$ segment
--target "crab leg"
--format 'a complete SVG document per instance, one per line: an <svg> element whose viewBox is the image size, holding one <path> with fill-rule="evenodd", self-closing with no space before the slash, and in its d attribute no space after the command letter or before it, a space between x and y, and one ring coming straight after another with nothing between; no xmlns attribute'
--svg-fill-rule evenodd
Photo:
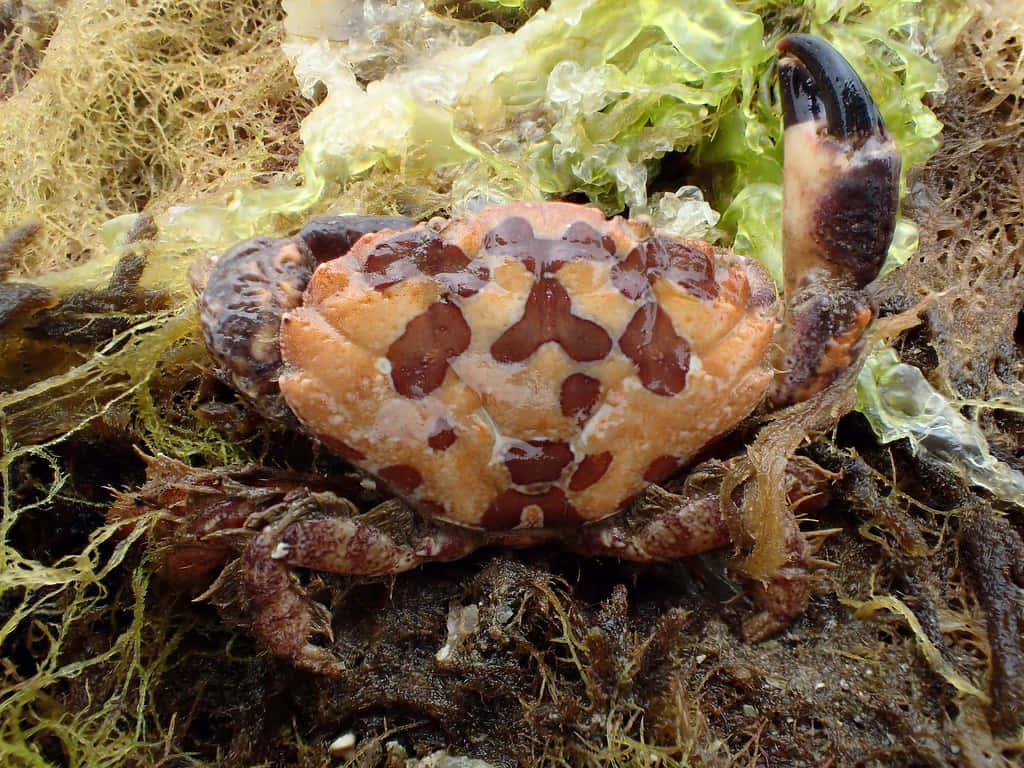
<svg viewBox="0 0 1024 768"><path fill-rule="evenodd" d="M339 257L347 253L362 236L384 230L404 230L415 226L416 221L403 217L385 216L344 215L342 216L325 216L312 219L297 235L309 248L317 264Z"/></svg>
<svg viewBox="0 0 1024 768"><path fill-rule="evenodd" d="M838 372L852 363L863 343L863 335L876 310L864 289L879 273L893 235L898 204L900 158L869 91L849 63L824 41L807 35L790 35L778 43L780 82L784 120L783 240L786 316L775 366L779 372L770 397L777 407L806 399L829 384Z"/></svg>
<svg viewBox="0 0 1024 768"><path fill-rule="evenodd" d="M371 576L396 575L426 562L443 562L463 558L486 542L478 532L428 523L400 502L390 502L367 514L359 513L350 502L331 493L312 493L288 500L276 510L268 510L268 516L284 515L260 531L247 546L242 557L242 583L252 618L251 630L273 654L292 659L308 669L322 674L335 675L345 671L345 663L328 648L312 641L315 636L331 637L331 616L328 610L310 598L291 576L292 568L303 567L324 572Z"/></svg>
<svg viewBox="0 0 1024 768"><path fill-rule="evenodd" d="M694 468L679 493L672 493L652 485L631 508L629 514L582 528L565 543L570 550L590 556L609 556L637 562L655 562L673 560L720 548L737 539L729 521L723 513L720 484L729 465L712 461ZM810 592L809 575L813 563L809 546L798 526L796 515L814 512L827 503L829 497L827 473L806 461L795 459L786 466L787 513L782 523L784 527L782 564L764 580L751 580L751 593L760 611L744 623L744 636L751 641L758 641L783 628L806 607Z"/></svg>
<svg viewBox="0 0 1024 768"><path fill-rule="evenodd" d="M610 556L637 562L657 562L677 559L720 548L730 542L729 530L722 518L719 494L713 490L701 493L678 495L665 491L658 486L651 486L627 516L618 516L608 521L586 526L566 542L566 547L577 553L589 556Z"/></svg>

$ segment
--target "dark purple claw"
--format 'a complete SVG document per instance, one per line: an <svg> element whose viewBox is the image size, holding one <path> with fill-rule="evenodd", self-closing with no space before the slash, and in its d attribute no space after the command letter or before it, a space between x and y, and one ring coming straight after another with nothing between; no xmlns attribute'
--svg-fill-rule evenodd
<svg viewBox="0 0 1024 768"><path fill-rule="evenodd" d="M388 216L343 215L339 216L323 216L312 219L297 235L306 243L318 263L333 259L345 254L363 235L387 229L400 230L408 229L416 225L415 221L402 217Z"/></svg>
<svg viewBox="0 0 1024 768"><path fill-rule="evenodd" d="M294 237L279 239L255 237L236 245L215 261L206 276L199 275L201 325L209 352L218 365L219 374L263 415L272 418L286 417L289 412L280 395L278 380L282 365L279 347L281 319L285 313L301 304L303 293L317 264L344 255L363 235L386 229L407 229L416 223L403 217L349 215L320 217L312 220Z"/></svg>
<svg viewBox="0 0 1024 768"><path fill-rule="evenodd" d="M852 66L824 40L797 33L778 42L780 83L785 131L785 155L783 189L783 245L787 321L777 340L781 352L774 361L779 371L771 399L778 406L805 399L829 384L840 370L854 363L863 344L863 334L874 316L874 307L865 288L880 272L894 233L899 197L900 157L872 96Z"/></svg>

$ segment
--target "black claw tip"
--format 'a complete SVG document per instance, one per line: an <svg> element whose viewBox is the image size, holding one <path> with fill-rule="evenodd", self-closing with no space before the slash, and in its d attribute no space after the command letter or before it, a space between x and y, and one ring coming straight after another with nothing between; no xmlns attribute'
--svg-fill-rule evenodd
<svg viewBox="0 0 1024 768"><path fill-rule="evenodd" d="M780 89L782 94L783 122L785 127L804 122L818 119L824 110L824 106L814 82L806 70L795 59L784 59L779 62Z"/></svg>
<svg viewBox="0 0 1024 768"><path fill-rule="evenodd" d="M830 135L843 139L856 135L885 134L884 120L866 86L847 60L821 38L802 34L793 34L782 39L775 47L785 57L780 62L780 75L785 126L815 118L824 110Z"/></svg>

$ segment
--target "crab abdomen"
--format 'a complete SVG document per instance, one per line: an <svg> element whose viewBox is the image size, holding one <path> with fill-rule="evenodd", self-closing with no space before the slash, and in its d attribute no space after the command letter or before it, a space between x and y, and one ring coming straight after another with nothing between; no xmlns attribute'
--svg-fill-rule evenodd
<svg viewBox="0 0 1024 768"><path fill-rule="evenodd" d="M749 414L763 398L772 375L765 362L774 326L775 291L765 274L752 262L701 243L683 241L618 218L607 222L598 210L570 204L546 203L494 207L471 219L439 222L366 236L345 255L316 269L302 306L285 315L281 333L285 371L279 382L288 405L315 436L385 482L426 514L460 525L494 530L571 526L613 515L649 482L661 480Z"/></svg>

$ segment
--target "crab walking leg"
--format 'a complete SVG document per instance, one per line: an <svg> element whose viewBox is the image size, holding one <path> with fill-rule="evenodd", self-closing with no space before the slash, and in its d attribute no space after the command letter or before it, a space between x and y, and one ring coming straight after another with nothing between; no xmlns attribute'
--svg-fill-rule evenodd
<svg viewBox="0 0 1024 768"><path fill-rule="evenodd" d="M365 235L388 230L405 230L415 226L416 221L404 217L392 216L344 215L340 216L323 216L312 219L297 235L308 247L317 264L343 256Z"/></svg>
<svg viewBox="0 0 1024 768"><path fill-rule="evenodd" d="M338 674L346 668L340 659L327 648L311 642L315 635L331 638L331 617L326 608L312 600L292 577L292 568L302 567L325 572L372 576L391 575L406 571L426 562L455 560L466 556L485 543L483 536L472 531L426 523L400 502L389 503L373 513L360 515L352 505L334 495L314 493L289 505L289 510L274 523L263 528L244 551L242 567L244 591L253 616L252 631L273 654L291 659L320 674Z"/></svg>
<svg viewBox="0 0 1024 768"><path fill-rule="evenodd" d="M582 528L565 543L570 550L589 556L609 556L637 562L657 562L678 559L723 547L739 538L722 513L721 484L728 465L711 462L694 468L680 494L672 493L652 485L624 516ZM797 523L796 515L820 510L829 500L829 474L809 462L795 458L787 466L786 474L788 511L783 521L784 531L780 566L764 580L751 579L751 593L761 612L744 622L744 634L747 640L756 642L782 629L805 609L810 593L810 573L814 562L810 548Z"/></svg>
<svg viewBox="0 0 1024 768"><path fill-rule="evenodd" d="M807 35L790 35L779 42L779 71L784 120L783 236L786 315L775 366L779 372L770 398L777 407L806 399L829 384L838 372L854 361L876 310L864 289L879 273L893 235L898 204L900 158L868 89L849 63L824 41Z"/></svg>
<svg viewBox="0 0 1024 768"><path fill-rule="evenodd" d="M795 517L791 514L787 514L783 523L785 528L784 537L785 562L764 581L751 579L752 594L760 612L743 621L743 636L749 642L757 642L783 629L806 609L810 595L811 558L806 539L801 533Z"/></svg>
<svg viewBox="0 0 1024 768"><path fill-rule="evenodd" d="M730 542L729 531L722 517L718 494L710 491L689 495L672 494L656 486L651 486L627 514L581 528L576 534L565 542L566 548L586 556L610 556L637 562L659 562L677 559L723 547Z"/></svg>
<svg viewBox="0 0 1024 768"><path fill-rule="evenodd" d="M587 556L609 556L639 562L659 562L677 559L725 547L731 540L729 529L722 515L719 494L711 492L690 496L678 496L656 488L644 498L656 501L657 513L647 512L642 523L617 520L585 527L566 544L571 550ZM744 622L744 635L748 641L756 642L780 630L803 611L809 597L809 551L793 516L786 515L785 563L765 581L752 580L752 594L761 611Z"/></svg>

